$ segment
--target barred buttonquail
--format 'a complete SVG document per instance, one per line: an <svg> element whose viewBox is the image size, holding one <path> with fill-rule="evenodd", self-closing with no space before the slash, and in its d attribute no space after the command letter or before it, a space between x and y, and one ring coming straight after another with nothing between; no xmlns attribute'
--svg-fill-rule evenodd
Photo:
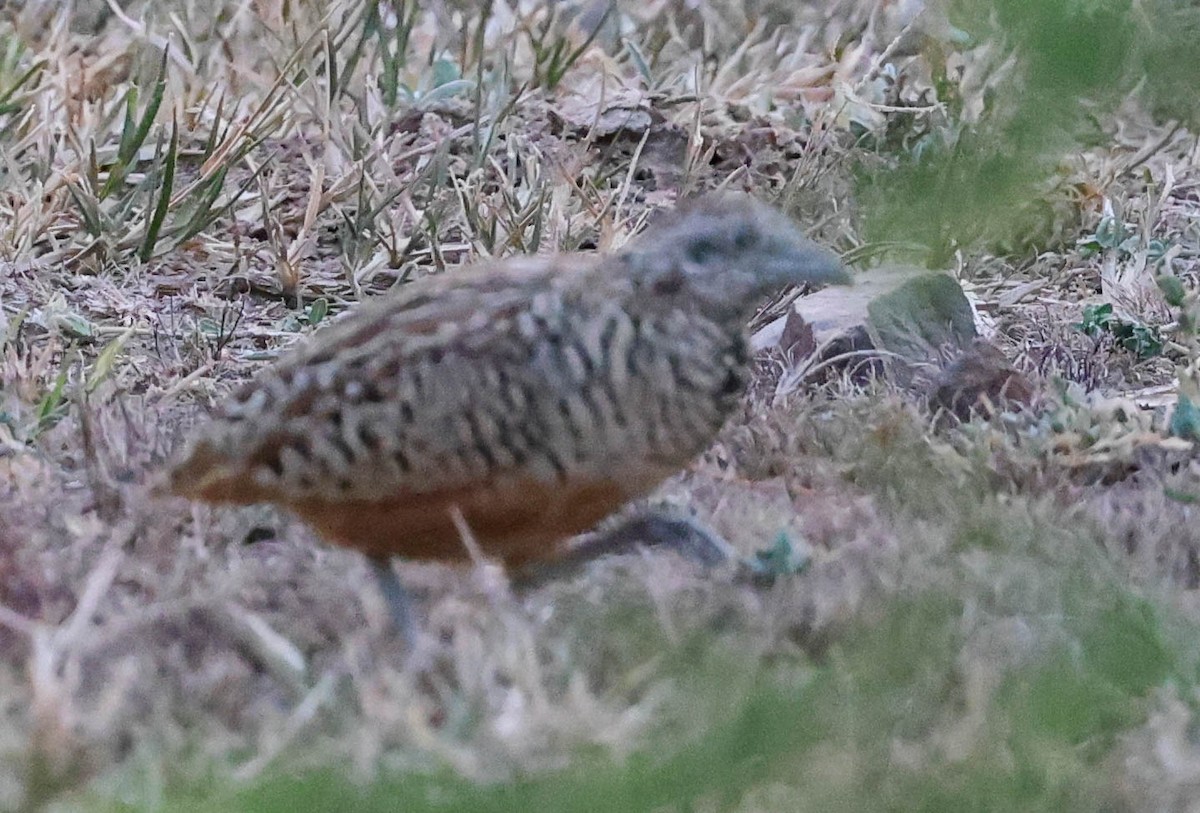
<svg viewBox="0 0 1200 813"><path fill-rule="evenodd" d="M750 376L745 325L762 299L793 284L848 282L836 258L802 237L790 219L747 196L721 194L682 203L618 253L606 256L575 254L490 261L409 283L319 332L237 391L187 444L169 474L169 491L212 502L281 504L309 523L329 541L359 550L376 560L395 611L403 596L388 565L391 556L455 562L469 556L454 519L457 508L484 553L513 568L559 556L564 540L589 528L680 469L708 446L742 395Z"/></svg>

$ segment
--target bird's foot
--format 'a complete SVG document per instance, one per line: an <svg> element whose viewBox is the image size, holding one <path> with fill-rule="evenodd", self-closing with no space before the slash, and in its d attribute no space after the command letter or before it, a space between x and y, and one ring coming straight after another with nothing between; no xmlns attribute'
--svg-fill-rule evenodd
<svg viewBox="0 0 1200 813"><path fill-rule="evenodd" d="M523 588L533 587L554 579L569 576L591 561L605 556L629 554L643 548L672 550L684 557L707 567L716 567L736 560L737 554L734 548L718 534L693 518L668 510L659 510L634 515L608 528L594 532L556 559L528 566L514 576L514 584Z"/></svg>

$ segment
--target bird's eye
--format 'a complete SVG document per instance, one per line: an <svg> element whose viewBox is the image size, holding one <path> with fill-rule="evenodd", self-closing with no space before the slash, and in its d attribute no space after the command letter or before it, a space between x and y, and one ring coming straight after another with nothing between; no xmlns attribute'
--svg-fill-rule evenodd
<svg viewBox="0 0 1200 813"><path fill-rule="evenodd" d="M743 250L752 246L757 240L757 235L753 227L747 224L740 226L734 234L733 239L733 244L736 249Z"/></svg>
<svg viewBox="0 0 1200 813"><path fill-rule="evenodd" d="M702 263L709 259L716 250L716 246L713 241L706 239L699 239L690 243L687 249L687 257L691 262L698 263Z"/></svg>

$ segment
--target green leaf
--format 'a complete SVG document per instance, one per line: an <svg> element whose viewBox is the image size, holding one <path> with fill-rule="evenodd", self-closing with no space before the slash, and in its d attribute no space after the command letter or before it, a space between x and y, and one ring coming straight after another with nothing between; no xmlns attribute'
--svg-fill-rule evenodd
<svg viewBox="0 0 1200 813"><path fill-rule="evenodd" d="M1182 283L1179 278L1169 274L1163 274L1156 277L1155 281L1167 304L1173 307L1182 307L1186 296L1186 291Z"/></svg>
<svg viewBox="0 0 1200 813"><path fill-rule="evenodd" d="M635 42L630 39L622 38L622 43L635 67L648 86L652 84L653 78L649 64L641 50Z"/></svg>
<svg viewBox="0 0 1200 813"><path fill-rule="evenodd" d="M1200 502L1200 495L1195 494L1169 487L1164 487L1163 492L1164 496L1173 501L1190 505Z"/></svg>
<svg viewBox="0 0 1200 813"><path fill-rule="evenodd" d="M1161 262L1172 248L1172 244L1168 241L1157 238L1148 241L1146 248L1148 260L1153 263Z"/></svg>
<svg viewBox="0 0 1200 813"><path fill-rule="evenodd" d="M1091 305L1085 306L1082 317L1081 322L1073 324L1075 328L1091 336L1096 336L1105 331L1113 318L1112 314L1113 306L1110 302L1097 305Z"/></svg>
<svg viewBox="0 0 1200 813"><path fill-rule="evenodd" d="M146 109L138 121L130 139L122 143L118 158L121 163L128 165L135 157L137 152L145 142L164 97L166 85L166 72L168 52L166 46L163 51L158 74L151 93L151 97Z"/></svg>
<svg viewBox="0 0 1200 813"><path fill-rule="evenodd" d="M1157 329L1153 327L1129 322L1114 315L1111 302L1098 305L1085 306L1081 322L1074 324L1074 328L1094 337L1106 333L1113 336L1118 346L1135 354L1140 358L1149 358L1159 355L1166 344Z"/></svg>
<svg viewBox="0 0 1200 813"><path fill-rule="evenodd" d="M1193 441L1200 441L1200 406L1187 394L1186 388L1181 387L1177 403L1169 421L1168 430L1170 435Z"/></svg>
<svg viewBox="0 0 1200 813"><path fill-rule="evenodd" d="M426 93L420 98L419 107L425 108L437 102L454 96L471 92L475 86L474 80L460 79L445 83L434 88Z"/></svg>
<svg viewBox="0 0 1200 813"><path fill-rule="evenodd" d="M58 316L58 322L61 328L68 334L75 338L90 339L95 338L95 327L84 317L74 313L63 313Z"/></svg>
<svg viewBox="0 0 1200 813"><path fill-rule="evenodd" d="M309 307L306 314L306 320L309 326L316 326L324 319L328 312L328 302L323 296L314 301Z"/></svg>
<svg viewBox="0 0 1200 813"><path fill-rule="evenodd" d="M771 580L781 576L793 575L803 571L810 564L811 558L806 546L793 544L789 535L785 532L780 532L770 547L756 551L754 555L746 564L755 576Z"/></svg>
<svg viewBox="0 0 1200 813"><path fill-rule="evenodd" d="M432 87L437 88L442 86L461 79L461 72L456 64L450 60L442 59L438 59L433 62L432 69Z"/></svg>

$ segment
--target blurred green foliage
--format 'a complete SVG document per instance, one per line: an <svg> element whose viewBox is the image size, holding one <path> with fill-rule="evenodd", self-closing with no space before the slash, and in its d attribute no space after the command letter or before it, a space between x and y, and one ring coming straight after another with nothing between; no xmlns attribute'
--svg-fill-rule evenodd
<svg viewBox="0 0 1200 813"><path fill-rule="evenodd" d="M764 676L748 691L720 697L729 687L728 674L746 671L736 660L707 658L700 675L692 674L688 688L708 693L698 707L729 710L702 738L670 750L640 752L623 763L583 758L571 770L499 784L481 784L447 773L399 776L362 786L333 768L291 777L278 775L242 789L214 794L209 787L171 801L170 810L282 813L329 810L494 813L552 810L561 813L632 813L679 809L732 810L767 784L783 795L774 805L758 800L754 809L787 809L798 798L811 810L963 810L1092 811L1105 808L1113 796L1103 761L1119 734L1143 718L1146 692L1177 673L1175 659L1149 606L1119 590L1098 590L1080 583L1064 595L1063 625L1072 640L1042 652L1017 669L997 661L998 683L976 721L981 728L963 740L964 752L947 751L937 743L951 728L945 709L966 702L961 666L966 606L934 591L897 602L881 620L853 632L807 680L787 682ZM911 765L899 765L889 755L905 743L922 756Z"/></svg>
<svg viewBox="0 0 1200 813"><path fill-rule="evenodd" d="M930 267L944 266L957 249L984 249L1003 251L1037 250L1049 238L1056 186L1061 183L1060 164L1072 151L1087 145L1096 132L1112 123L1119 105L1132 93L1156 116L1192 126L1200 122L1200 5L1182 0L943 0L950 20L990 52L983 58L1004 76L988 88L978 121L963 121L961 99L942 98L948 116L916 149L878 156L881 161L860 167L857 188L865 211L867 239L918 245Z"/></svg>

